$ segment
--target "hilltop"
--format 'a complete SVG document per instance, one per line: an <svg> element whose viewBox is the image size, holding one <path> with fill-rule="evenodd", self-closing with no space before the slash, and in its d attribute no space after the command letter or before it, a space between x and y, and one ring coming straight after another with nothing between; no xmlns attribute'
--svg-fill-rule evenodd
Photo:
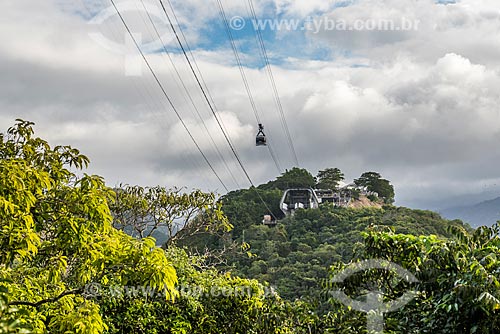
<svg viewBox="0 0 500 334"><path fill-rule="evenodd" d="M413 235L434 235L443 239L450 236L449 230L452 225L471 229L458 220L450 221L442 218L438 213L393 206L391 198L380 197L371 193L367 195L359 194L357 189L353 189L352 198L347 206L340 206L333 203L321 203L317 209L299 209L292 215L285 216L279 209L279 202L287 187L309 187L321 185L307 170L293 169L274 180L256 188L239 190L229 193L221 199L222 207L233 227L232 231L218 238L212 235L200 236L187 240L184 246L201 251L208 249L214 251L227 250L224 254L224 268L229 269L238 275L268 283L276 289L281 296L289 300L304 299L311 301L321 310L321 282L328 277L329 267L339 261L348 262L355 258L356 250L362 246L364 232L372 230L384 230ZM262 215L269 210L279 219L275 225L267 226L262 223ZM383 180L378 173L370 172L369 176L375 176L379 179ZM385 180L381 184L392 189L389 181ZM379 190L373 187L369 190Z"/></svg>
<svg viewBox="0 0 500 334"><path fill-rule="evenodd" d="M367 196L361 194L357 200L355 199L351 201L348 205L349 208L357 208L372 207L380 209L382 208L384 204L382 200L378 200L374 201L370 200Z"/></svg>
<svg viewBox="0 0 500 334"><path fill-rule="evenodd" d="M461 221L447 221L434 212L395 207L391 203L394 192L390 182L374 172L365 173L351 185L339 187L340 170L331 169L320 172L316 179L305 170L294 169L261 187L231 192L218 201L215 194L195 190L190 193L162 187L125 186L115 189L108 188L101 177L70 172L69 168L81 169L89 163L88 158L69 146L52 147L42 139L33 137L32 123L21 120L0 137L0 172L0 199L6 205L0 205L0 264L4 269L0 277L0 334L42 332L79 332L87 334L114 333L265 333L284 334L365 333L366 317L350 309L331 293L345 290L346 297L364 303L360 297L383 293L385 301L396 301L408 291L418 291L404 308L384 315L387 333L402 333L413 327L417 333L429 333L438 328L447 333L497 333L500 329L498 314L500 296L498 276L500 252L499 227L481 228L469 233ZM154 246L153 232L160 228L170 237L162 249ZM263 224L262 215L281 210L281 216L271 224ZM288 210L283 206L290 181L297 192L287 200ZM407 275L391 266L391 262L407 270ZM182 243L198 253L193 254L180 247ZM335 279L343 273L349 275L340 281ZM367 266L368 259L375 263L376 267Z"/></svg>

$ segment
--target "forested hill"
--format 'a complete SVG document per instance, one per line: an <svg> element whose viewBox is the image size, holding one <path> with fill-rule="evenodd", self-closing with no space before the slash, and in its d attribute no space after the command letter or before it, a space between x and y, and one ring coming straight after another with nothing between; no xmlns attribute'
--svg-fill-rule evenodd
<svg viewBox="0 0 500 334"><path fill-rule="evenodd" d="M334 168L321 171L316 179L305 170L294 169L263 186L229 193L219 202L215 194L196 190L190 193L163 187L124 186L114 190L107 187L102 177L85 174L82 170L90 161L76 149L66 146L51 147L48 142L34 136L31 122L20 120L0 136L0 334L45 333L116 334L123 333L278 334L366 333L366 315L349 308L331 292L343 291L348 298L363 303L371 295L383 293L384 301L397 301L408 291L416 292L407 304L394 312L384 313L385 333L472 333L491 334L500 332L500 237L500 226L479 228L471 233L458 221L446 221L435 213L391 206L394 193L389 181L374 172L363 173L352 185L340 185L341 171ZM378 205L350 208L340 201L305 210L301 209L271 225L262 225L262 215L276 209L276 201L287 186L329 189L340 195L343 190L351 200L367 196L361 203ZM152 235L156 227L169 234L168 242L161 248L155 247ZM375 260L380 266L367 268L365 260ZM183 243L198 252L194 255L181 247ZM398 265L410 274L402 273L389 263ZM349 276L340 281L335 278L347 272ZM352 273L353 265L364 270ZM276 287L274 292L266 284Z"/></svg>
<svg viewBox="0 0 500 334"><path fill-rule="evenodd" d="M244 249L236 247L236 251L226 252L225 259L228 267L237 274L269 283L276 288L281 296L290 300L300 299L315 300L320 298L321 282L328 277L329 266L339 261L348 262L355 257L356 249L362 245L362 233L371 229L382 230L393 230L397 233L417 235L434 235L445 238L449 236L449 227L453 225L463 226L462 222L445 220L436 212L416 210L385 204L379 208L371 207L352 208L336 207L329 203L322 204L318 209L298 210L293 217L284 217L277 207L283 192L280 178L278 180L254 189L239 190L228 194L222 199L223 209L234 228L225 238L206 236L187 240L186 246L201 249L227 249L231 242L235 245L245 245ZM262 224L262 216L268 208L280 219L275 227ZM301 174L296 169L295 174ZM302 181L308 178L302 176Z"/></svg>

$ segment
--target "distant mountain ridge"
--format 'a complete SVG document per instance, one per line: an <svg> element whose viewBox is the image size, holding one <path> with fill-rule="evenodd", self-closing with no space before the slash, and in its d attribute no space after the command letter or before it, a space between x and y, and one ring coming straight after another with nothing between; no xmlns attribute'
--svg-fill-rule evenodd
<svg viewBox="0 0 500 334"><path fill-rule="evenodd" d="M485 225L490 226L494 224L495 222L500 221L500 197L468 206L461 206L440 210L440 213L445 217L449 219L459 219L470 224L474 228Z"/></svg>

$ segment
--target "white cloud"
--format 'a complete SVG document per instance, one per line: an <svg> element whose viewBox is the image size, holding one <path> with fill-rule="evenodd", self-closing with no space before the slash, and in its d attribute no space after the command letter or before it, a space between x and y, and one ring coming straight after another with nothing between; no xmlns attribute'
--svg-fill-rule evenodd
<svg viewBox="0 0 500 334"><path fill-rule="evenodd" d="M341 167L350 179L367 170L377 170L395 182L400 203L414 205L445 202L446 197L481 191L485 185L498 179L496 166L500 164L497 144L500 140L500 76L498 58L499 13L496 1L463 0L455 5L437 5L430 1L360 1L348 7L333 9L323 1L312 2L268 1L256 2L260 13L269 13L272 5L287 16L317 14L354 19L358 17L399 17L403 15L422 20L422 29L408 34L328 34L310 35L309 43L320 43L347 50L333 60L307 60L290 57L280 66L273 66L273 71L297 152L303 166L313 171L330 166ZM88 37L89 27L83 17L75 14L80 9L53 1L35 2L21 0L2 5L3 19L0 23L0 126L3 132L18 117L36 121L38 133L55 144L72 144L92 158L92 172L103 174L112 186L120 182L175 185L222 190L145 68L143 77L125 77L123 73L123 57L101 48ZM254 147L256 122L237 68L232 67L232 54L226 50L199 50L194 51L200 67L231 137L251 175L256 183L265 182L277 173L267 150ZM165 58L156 53L148 57L181 115L225 182L231 187L235 186ZM291 167L292 160L274 103L266 72L261 69L245 69L259 110L269 136L284 167ZM233 158L182 57L175 54L174 60L209 130L237 179L243 187L247 182ZM184 23L195 21L188 38L199 38L199 28L218 14L204 1L174 2ZM237 2L226 1L230 14L245 10ZM108 28L119 29L114 23L103 27L103 33L111 33ZM94 2L88 6L97 10L104 3ZM272 52L280 51L275 45L269 45ZM116 36L123 36L123 30L116 30Z"/></svg>
<svg viewBox="0 0 500 334"><path fill-rule="evenodd" d="M323 41L337 51L347 50L351 53L368 57L373 60L384 61L391 61L395 56L402 54L413 58L419 61L433 62L447 53L456 53L483 64L498 66L499 50L498 46L500 34L500 2L492 0L463 0L456 3L446 5L437 3L433 0L422 0L418 1L406 0L360 0L347 7L337 8L319 16L335 20L345 20L352 26L356 20L392 20L396 27L402 28L401 19L410 22L418 22L418 29L391 31L370 30L352 31L321 31L317 34L309 33L310 38Z"/></svg>

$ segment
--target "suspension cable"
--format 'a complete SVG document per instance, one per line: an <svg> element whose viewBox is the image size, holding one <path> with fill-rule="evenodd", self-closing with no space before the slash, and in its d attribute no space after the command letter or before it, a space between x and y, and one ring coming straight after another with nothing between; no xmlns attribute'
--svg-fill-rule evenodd
<svg viewBox="0 0 500 334"><path fill-rule="evenodd" d="M272 87L275 103L279 112L279 114L282 126L287 138L288 144L291 151L296 165L299 166L299 162L293 143L288 126L284 112L283 106L280 98L267 52L262 34L259 28L255 32L260 49L260 53L267 71L268 77ZM248 0L249 5L251 14L256 23L257 21L257 17L255 9L252 0Z"/></svg>
<svg viewBox="0 0 500 334"><path fill-rule="evenodd" d="M213 145L217 153L221 159L226 169L235 183L238 188L241 188L236 178L230 168L227 162L215 141L206 124L190 93L171 56L164 42L162 37L151 16L143 0L140 0L150 22L155 32L156 36L160 41L164 52L167 56L170 63L175 72L177 77L186 93L191 104L201 122Z"/></svg>
<svg viewBox="0 0 500 334"><path fill-rule="evenodd" d="M254 98L249 85L248 80L245 73L234 38L231 32L230 26L221 0L216 0L219 8L219 13L222 19L225 29L227 35L240 72L251 106L258 124L262 124ZM267 147L277 169L279 174L281 172L281 168L277 156L274 152L271 146L271 143L268 143Z"/></svg>
<svg viewBox="0 0 500 334"><path fill-rule="evenodd" d="M169 104L191 139L202 156L208 165L219 181L223 186L226 191L229 191L227 187L222 180L214 168L192 134L173 103L162 84L143 52L123 17L121 13L115 4L114 0L110 0L118 15L120 19L142 57L148 68Z"/></svg>

